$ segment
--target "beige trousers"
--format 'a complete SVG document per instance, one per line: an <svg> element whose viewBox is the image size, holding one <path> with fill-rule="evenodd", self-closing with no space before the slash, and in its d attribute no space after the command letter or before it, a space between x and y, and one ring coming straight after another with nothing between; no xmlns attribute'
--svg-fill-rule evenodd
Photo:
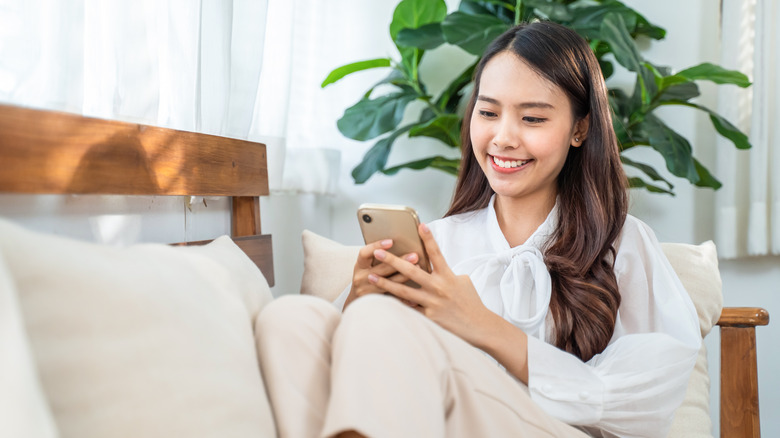
<svg viewBox="0 0 780 438"><path fill-rule="evenodd" d="M582 432L548 415L532 401L525 386L500 368L482 352L393 298L375 295L361 298L353 302L343 314L325 300L304 296L284 296L270 303L260 315L256 330L260 363L280 437L287 438L329 437L344 431L355 430L371 438L392 437L587 437Z"/></svg>

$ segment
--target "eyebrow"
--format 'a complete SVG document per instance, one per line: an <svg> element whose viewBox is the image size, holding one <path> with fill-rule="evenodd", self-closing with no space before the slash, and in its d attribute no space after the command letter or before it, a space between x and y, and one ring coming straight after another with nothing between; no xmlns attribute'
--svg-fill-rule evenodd
<svg viewBox="0 0 780 438"><path fill-rule="evenodd" d="M531 108L535 108L554 109L554 106L546 102L522 102L515 105L514 106L521 109ZM500 105L500 102L496 99L478 94L477 99L478 101L482 101L497 105Z"/></svg>

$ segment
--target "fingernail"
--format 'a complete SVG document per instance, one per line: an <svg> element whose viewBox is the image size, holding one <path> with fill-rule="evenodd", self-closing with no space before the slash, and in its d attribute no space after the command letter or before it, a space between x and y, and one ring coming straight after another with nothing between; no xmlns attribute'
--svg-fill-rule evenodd
<svg viewBox="0 0 780 438"><path fill-rule="evenodd" d="M405 256L404 257L405 260L411 262L415 261L417 257L416 254L412 253Z"/></svg>
<svg viewBox="0 0 780 438"><path fill-rule="evenodd" d="M369 274L368 277L369 282L374 283L376 283L378 281L378 277L377 276L373 274Z"/></svg>
<svg viewBox="0 0 780 438"><path fill-rule="evenodd" d="M374 256L379 260L384 260L386 256L386 255L385 251L378 249L374 251Z"/></svg>
<svg viewBox="0 0 780 438"><path fill-rule="evenodd" d="M391 239L388 239L381 241L381 246L386 247L388 247L392 245L393 241Z"/></svg>
<svg viewBox="0 0 780 438"><path fill-rule="evenodd" d="M423 232L426 233L430 232L429 228L428 228L427 224L423 223L422 222L421 227Z"/></svg>

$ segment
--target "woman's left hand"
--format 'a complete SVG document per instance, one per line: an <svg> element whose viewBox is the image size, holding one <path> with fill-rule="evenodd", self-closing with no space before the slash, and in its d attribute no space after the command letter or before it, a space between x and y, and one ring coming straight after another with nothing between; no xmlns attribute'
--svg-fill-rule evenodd
<svg viewBox="0 0 780 438"><path fill-rule="evenodd" d="M401 274L420 285L420 289L413 288L401 283L393 282L378 276L370 275L368 279L382 289L401 299L419 305L418 310L444 328L474 345L478 345L481 333L490 319L498 316L485 307L468 275L455 275L447 264L431 232L425 224L421 224L418 229L433 269L430 274L415 265L381 249L374 252L376 258L391 266Z"/></svg>

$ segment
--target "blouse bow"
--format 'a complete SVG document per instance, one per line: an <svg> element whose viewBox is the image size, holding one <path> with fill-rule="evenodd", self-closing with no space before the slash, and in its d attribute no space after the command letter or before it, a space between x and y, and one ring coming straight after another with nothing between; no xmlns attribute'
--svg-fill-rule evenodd
<svg viewBox="0 0 780 438"><path fill-rule="evenodd" d="M454 271L468 275L474 284L483 302L490 310L498 314L529 335L534 335L541 339L545 339L545 322L551 295L551 278L544 261L543 255L539 249L530 245L523 245L491 254L479 255L460 262ZM500 275L499 288L495 288L496 280Z"/></svg>

